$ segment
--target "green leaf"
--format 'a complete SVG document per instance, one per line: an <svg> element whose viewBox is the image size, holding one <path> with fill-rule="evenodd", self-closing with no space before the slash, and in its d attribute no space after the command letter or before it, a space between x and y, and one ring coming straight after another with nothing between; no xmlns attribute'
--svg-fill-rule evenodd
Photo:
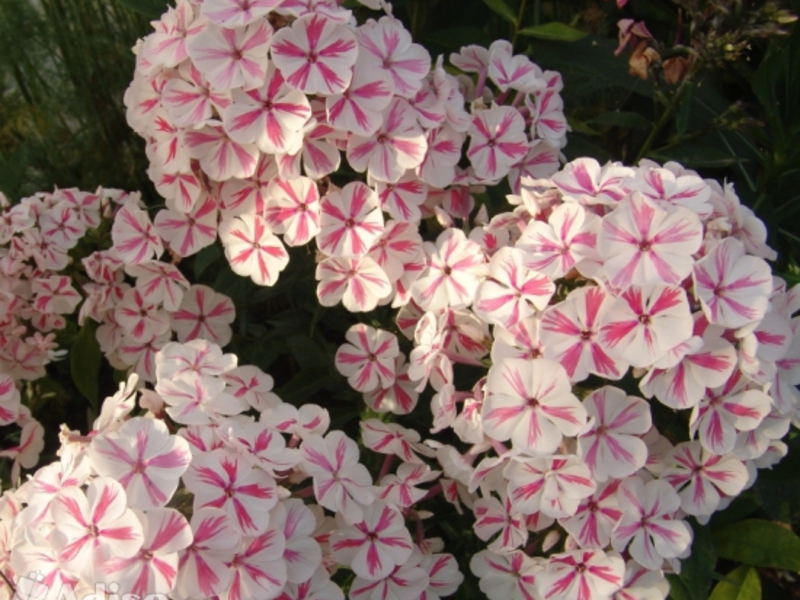
<svg viewBox="0 0 800 600"><path fill-rule="evenodd" d="M691 555L686 559L681 561L681 575L669 575L671 587L670 593L672 600L706 600L708 591L711 583L717 556L708 526L699 526L693 521L694 538L691 549Z"/></svg>
<svg viewBox="0 0 800 600"><path fill-rule="evenodd" d="M755 519L751 519L727 526L714 532L713 537L719 557L739 562L749 566L800 571L800 538L790 530L770 521Z"/></svg>
<svg viewBox="0 0 800 600"><path fill-rule="evenodd" d="M568 118L568 123L572 131L576 133L580 133L585 135L596 136L600 135L600 132L590 127L588 123L574 118Z"/></svg>
<svg viewBox="0 0 800 600"><path fill-rule="evenodd" d="M582 39L588 35L587 33L574 28L566 24L558 22L551 22L541 25L529 27L519 30L519 34L542 40L568 42L574 42Z"/></svg>
<svg viewBox="0 0 800 600"><path fill-rule="evenodd" d="M204 248L197 253L194 259L194 275L196 280L199 281L203 273L217 260L223 256L221 249L215 244L213 244Z"/></svg>
<svg viewBox="0 0 800 600"><path fill-rule="evenodd" d="M117 0L119 4L134 11L154 19L158 18L167 11L168 6L172 6L164 0Z"/></svg>
<svg viewBox="0 0 800 600"><path fill-rule="evenodd" d="M756 569L746 566L741 566L727 575L726 580L720 581L709 596L709 600L761 600L762 594L760 578Z"/></svg>
<svg viewBox="0 0 800 600"><path fill-rule="evenodd" d="M638 128L646 129L652 127L651 122L639 113L633 112L613 111L602 114L587 121L588 124L620 127L633 129Z"/></svg>
<svg viewBox="0 0 800 600"><path fill-rule="evenodd" d="M98 411L98 405L99 385L98 380L100 368L102 364L102 353L95 334L97 325L93 320L87 319L77 336L70 352L70 366L72 378L79 391L88 399L95 413Z"/></svg>
<svg viewBox="0 0 800 600"><path fill-rule="evenodd" d="M510 7L502 0L482 0L490 9L504 18L513 24L516 24L516 16Z"/></svg>

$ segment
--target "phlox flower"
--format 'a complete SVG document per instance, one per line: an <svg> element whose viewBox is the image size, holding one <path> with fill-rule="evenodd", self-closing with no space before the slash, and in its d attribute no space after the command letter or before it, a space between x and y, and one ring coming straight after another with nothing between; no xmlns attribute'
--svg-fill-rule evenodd
<svg viewBox="0 0 800 600"><path fill-rule="evenodd" d="M430 129L426 132L427 152L423 161L417 168L417 174L419 178L430 186L443 189L452 184L456 177L456 167L461 158L463 144L465 140L465 134L454 129L447 125Z"/></svg>
<svg viewBox="0 0 800 600"><path fill-rule="evenodd" d="M216 378L201 377L160 378L155 389L167 406L166 411L171 418L177 422L189 425L206 425L215 421L221 416L238 414L244 410L242 402L224 391L226 387L224 380Z"/></svg>
<svg viewBox="0 0 800 600"><path fill-rule="evenodd" d="M291 153L278 155L277 160L279 176L285 179L295 179L300 177L302 162L302 170L305 175L313 180L320 180L333 173L339 169L341 162L340 148L336 144L336 132L327 122L324 109L324 105L320 99L313 99L311 103L313 117L305 126L303 132L303 143Z"/></svg>
<svg viewBox="0 0 800 600"><path fill-rule="evenodd" d="M74 247L85 233L87 228L77 211L67 201L62 201L40 215L38 219L38 224L43 236L47 237L54 243L65 249L70 249Z"/></svg>
<svg viewBox="0 0 800 600"><path fill-rule="evenodd" d="M655 396L664 404L676 409L692 408L701 400L707 388L718 388L729 380L737 364L737 352L731 343L723 337L724 329L719 326L709 324L702 314L695 314L693 337L669 351L667 355L654 363L653 367L640 381L640 388L647 397Z"/></svg>
<svg viewBox="0 0 800 600"><path fill-rule="evenodd" d="M208 507L222 508L233 521L238 531L247 536L257 536L266 532L269 526L269 511L278 503L278 490L274 479L261 469L251 467L245 460L221 448L202 455L195 455L183 478L186 488L194 494L194 511Z"/></svg>
<svg viewBox="0 0 800 600"><path fill-rule="evenodd" d="M427 149L426 138L408 102L400 98L395 98L382 112L383 122L376 132L370 136L350 135L347 144L347 158L351 166L358 172L368 171L369 176L373 179L395 184L408 169L415 169L423 162Z"/></svg>
<svg viewBox="0 0 800 600"><path fill-rule="evenodd" d="M559 278L564 276L586 259L596 259L597 235L600 225L600 220L597 216L575 203L565 203L557 206L551 211L547 221L533 220L528 224L516 246L525 251L526 260L525 264L529 269L546 274L553 278Z"/></svg>
<svg viewBox="0 0 800 600"><path fill-rule="evenodd" d="M612 532L619 522L623 514L618 495L618 490L621 480L611 480L603 484L599 485L594 494L582 500L574 515L559 520L560 525L572 536L580 547L585 549L594 548L604 548L609 545Z"/></svg>
<svg viewBox="0 0 800 600"><path fill-rule="evenodd" d="M82 298L72 285L70 277L66 276L53 275L48 277L41 277L31 280L31 291L35 296L33 303L33 308L40 313L71 314L80 302Z"/></svg>
<svg viewBox="0 0 800 600"><path fill-rule="evenodd" d="M600 342L613 357L626 362L635 367L649 367L669 352L672 348L690 339L693 325L689 304L685 291L680 287L661 284L649 284L641 287L633 286L626 289L613 303L606 314L600 333Z"/></svg>
<svg viewBox="0 0 800 600"><path fill-rule="evenodd" d="M314 493L320 505L340 514L349 523L358 523L364 519L364 507L372 503L375 495L371 489L372 480L367 468L358 462L359 452L357 444L340 431L332 431L324 438L318 435L313 435L306 437L301 447L304 468L313 478Z"/></svg>
<svg viewBox="0 0 800 600"><path fill-rule="evenodd" d="M186 470L191 460L191 454L186 440L170 435L165 422L136 416L117 430L94 437L89 448L89 457L93 468L102 476L115 478L125 489L129 507L146 510L165 506L175 492L180 477Z"/></svg>
<svg viewBox="0 0 800 600"><path fill-rule="evenodd" d="M589 469L579 458L573 455L531 458L521 457L513 459L505 468L503 472L508 479L508 497L514 509L526 515L530 515L540 512L549 517L562 518L574 515L579 507L580 501L592 495L596 489L596 482L592 479Z"/></svg>
<svg viewBox="0 0 800 600"><path fill-rule="evenodd" d="M625 167L618 163L610 163L602 167L594 158L580 158L565 165L563 169L551 177L551 181L567 199L583 205L602 204L615 205L623 199L627 193L621 182L633 176L635 172L633 168Z"/></svg>
<svg viewBox="0 0 800 600"><path fill-rule="evenodd" d="M482 550L473 556L470 561L470 571L480 578L479 588L491 600L534 600L538 595L537 579L541 570L539 563L519 549L507 554L497 554L488 550Z"/></svg>
<svg viewBox="0 0 800 600"><path fill-rule="evenodd" d="M273 37L271 44L271 55L274 63L284 75L286 82L289 86L306 94L324 94L329 95L342 93L350 84L352 77L352 67L355 63L358 53L355 35L346 27L320 14L309 14L298 18L290 26L280 29Z"/></svg>
<svg viewBox="0 0 800 600"><path fill-rule="evenodd" d="M777 259L777 253L766 244L768 233L764 222L756 216L749 207L742 205L735 191L732 183L726 182L723 187L711 180L705 180L712 190L711 197L711 203L714 209L710 219L723 218L727 222L730 228L729 235L742 241L745 246L747 253L769 260Z"/></svg>
<svg viewBox="0 0 800 600"><path fill-rule="evenodd" d="M126 494L121 484L110 478L102 477L90 481L85 494L77 487L63 488L51 508L56 528L51 534L53 544L64 567L75 573L93 573L94 568L110 558L127 558L135 555L141 547L144 539L141 523L126 505Z"/></svg>
<svg viewBox="0 0 800 600"><path fill-rule="evenodd" d="M179 341L186 342L196 339L205 339L221 346L227 345L233 335L229 324L235 320L235 311L232 301L227 296L217 293L209 287L201 285L193 285L186 292L178 310L171 314L172 327L176 331Z"/></svg>
<svg viewBox="0 0 800 600"><path fill-rule="evenodd" d="M372 257L385 272L392 282L398 281L404 274L406 265L418 259L421 255L422 239L415 224L402 221L389 221L378 239L372 244L368 256Z"/></svg>
<svg viewBox="0 0 800 600"><path fill-rule="evenodd" d="M530 146L525 133L524 119L516 108L507 106L496 107L480 111L474 116L469 133L471 139L467 154L477 177L487 180L495 180L506 176L513 165L525 157Z"/></svg>
<svg viewBox="0 0 800 600"><path fill-rule="evenodd" d="M555 291L555 286L551 279L542 273L529 270L525 265L525 255L520 249L505 247L497 251L491 258L488 268L488 278L481 283L477 289L474 304L475 313L488 322L510 329L522 320L534 315L537 310L542 310L546 307Z"/></svg>
<svg viewBox="0 0 800 600"><path fill-rule="evenodd" d="M160 257L164 250L161 240L157 234L154 227L145 211L134 207L125 206L120 209L115 216L111 231L113 246L119 257L126 265L137 265Z"/></svg>
<svg viewBox="0 0 800 600"><path fill-rule="evenodd" d="M155 356L161 348L169 342L171 336L169 332L159 335L154 334L150 337L138 341L133 339L122 330L119 334L120 339L116 349L119 359L124 365L133 367L134 372L143 380L151 382L155 380Z"/></svg>
<svg viewBox="0 0 800 600"><path fill-rule="evenodd" d="M13 378L8 374L4 373L0 373L0 427L14 422L18 418L21 402L21 396Z"/></svg>
<svg viewBox="0 0 800 600"><path fill-rule="evenodd" d="M695 296L699 299L704 313L709 322L731 328L741 327L751 322L760 320L767 312L772 279L769 265L761 258L746 255L744 244L735 238L727 238L718 244L703 258L694 265L693 279Z"/></svg>
<svg viewBox="0 0 800 600"><path fill-rule="evenodd" d="M154 220L155 229L173 252L182 257L193 255L203 248L212 244L216 240L217 230L218 203L213 197L207 195L203 199L198 201L192 209L185 213L175 212L167 209L159 211Z"/></svg>
<svg viewBox="0 0 800 600"><path fill-rule="evenodd" d="M169 120L166 113L162 113L155 116L152 128L152 137L146 147L146 153L151 162L156 165L158 169L168 173L181 173L188 172L191 168L190 160L192 157L186 146L184 131Z"/></svg>
<svg viewBox="0 0 800 600"><path fill-rule="evenodd" d="M529 95L525 97L525 104L535 117L531 126L531 137L539 137L555 148L561 148L566 145L566 134L570 129L564 111L564 103L560 94L563 84L560 73L547 70L543 75L546 85L545 89L535 91L533 96ZM530 101L535 98L535 102Z"/></svg>
<svg viewBox="0 0 800 600"><path fill-rule="evenodd" d="M420 220L421 216L420 206L424 203L428 195L428 186L411 171L407 171L396 183L390 183L379 181L374 182L375 188L379 198L382 209L390 214L394 220L409 222L416 222Z"/></svg>
<svg viewBox="0 0 800 600"><path fill-rule="evenodd" d="M263 152L269 154L278 154L288 152L296 148L302 139L302 129L311 116L311 106L305 94L286 85L282 75L271 62L267 70L265 83L260 87L248 91L234 90L232 94L232 101L223 114L223 126L230 137L239 143L246 144L254 143Z"/></svg>
<svg viewBox="0 0 800 600"><path fill-rule="evenodd" d="M299 499L294 498L283 501L274 507L270 517L273 523L282 524L281 529L285 539L285 548L282 557L286 565L287 581L300 584L310 579L321 565L322 559L322 551L320 545L313 537L317 525L314 513Z"/></svg>
<svg viewBox="0 0 800 600"><path fill-rule="evenodd" d="M228 392L235 398L260 412L278 405L281 401L273 391L274 379L256 366L245 365L237 367L223 375Z"/></svg>
<svg viewBox="0 0 800 600"><path fill-rule="evenodd" d="M619 490L620 507L623 511L623 517L613 533L612 539L613 547L620 552L627 548L631 556L647 569L660 569L664 560L679 557L690 546L692 539L692 531L685 521L674 519L681 503L679 497L671 486L663 480L654 480L646 483L640 477L636 476L623 481Z"/></svg>
<svg viewBox="0 0 800 600"><path fill-rule="evenodd" d="M252 176L255 172L258 164L259 154L258 148L252 143L239 143L232 139L221 126L213 122L200 129L186 130L184 140L188 154L193 158L198 160L201 168L210 178L216 181L225 181L233 178L242 179Z"/></svg>
<svg viewBox="0 0 800 600"><path fill-rule="evenodd" d="M320 232L320 212L319 193L316 183L307 177L301 177L291 180L286 180L275 177L269 184L265 209L265 218L274 233L283 234L283 239L288 246L298 246L306 244Z"/></svg>
<svg viewBox="0 0 800 600"><path fill-rule="evenodd" d="M302 440L314 435L323 435L328 429L330 425L330 416L327 410L315 404L304 404L298 409L287 403L280 403L276 407L268 409L261 414L260 421L270 428L286 434L296 435Z"/></svg>
<svg viewBox="0 0 800 600"><path fill-rule="evenodd" d="M410 365L406 363L405 355L399 353L394 362L395 379L393 383L386 387L377 387L372 391L364 394L364 401L371 409L379 413L391 412L398 415L411 413L416 406L420 394L415 390L416 385L409 376Z"/></svg>
<svg viewBox="0 0 800 600"><path fill-rule="evenodd" d="M389 474L383 477L376 489L378 493L378 499L400 508L409 508L424 498L429 491L416 486L438 479L441 474L441 471L432 471L428 465L417 462L404 462L397 469L396 474Z"/></svg>
<svg viewBox="0 0 800 600"><path fill-rule="evenodd" d="M609 600L614 593L622 587L625 568L625 561L617 553L611 552L607 553L601 550L582 550L553 555L547 561L545 569L538 574L538 588L542 597L551 600Z"/></svg>
<svg viewBox="0 0 800 600"><path fill-rule="evenodd" d="M682 172L668 168L673 165L678 166L674 163L667 163L664 168L660 168L657 164L642 160L633 179L628 181L626 185L629 189L638 191L658 204L665 205L683 206L704 219L712 214L712 205L709 201L712 193L711 187L694 172Z"/></svg>
<svg viewBox="0 0 800 600"><path fill-rule="evenodd" d="M421 598L429 583L427 572L419 567L419 559L416 553L404 563L398 566L387 576L376 581L372 581L358 576L354 579L350 591L350 600L379 600L390 597L400 600L416 600Z"/></svg>
<svg viewBox="0 0 800 600"><path fill-rule="evenodd" d="M218 434L228 445L229 449L252 466L257 467L274 477L291 470L301 460L296 449L286 448L285 440L278 431L272 428L265 422L256 422L245 418L240 420L230 419L221 422Z"/></svg>
<svg viewBox="0 0 800 600"><path fill-rule="evenodd" d="M114 319L120 325L127 336L132 340L138 342L151 339L156 336L161 336L170 330L169 317L165 310L157 308L154 304L146 301L138 290L134 288L126 292L121 301L117 303L114 309Z"/></svg>
<svg viewBox="0 0 800 600"><path fill-rule="evenodd" d="M688 514L695 516L711 515L718 507L722 498L721 494L732 497L737 496L744 488L748 481L747 469L743 463L731 455L718 455L708 451L697 441L681 443L675 447L665 460L667 467L661 477L669 483L679 492L681 509Z"/></svg>
<svg viewBox="0 0 800 600"><path fill-rule="evenodd" d="M363 519L350 526L338 529L331 535L331 550L337 561L350 567L356 575L368 581L377 581L390 575L395 568L404 564L411 555L413 547L410 534L406 528L401 513L394 507L377 500L363 510Z"/></svg>
<svg viewBox="0 0 800 600"><path fill-rule="evenodd" d="M344 307L351 312L366 312L374 309L380 301L390 295L392 290L391 285L385 273L372 258L365 256L361 258L332 258L324 260L317 265L316 276L320 283L317 288L317 294L320 304L324 306L333 306L341 301Z"/></svg>
<svg viewBox="0 0 800 600"><path fill-rule="evenodd" d="M168 68L175 68L188 57L186 45L187 37L197 32L200 28L195 22L195 13L193 4L188 0L178 0L175 7L168 7L158 24L155 32L148 37L142 47L140 54L140 60L143 58L154 66L162 66Z"/></svg>
<svg viewBox="0 0 800 600"><path fill-rule="evenodd" d="M156 373L159 381L170 380L175 381L181 379L191 382L198 378L213 378L225 375L233 370L237 364L237 357L232 354L223 354L219 346L202 339L198 339L183 343L172 342L166 345L156 357Z"/></svg>
<svg viewBox="0 0 800 600"><path fill-rule="evenodd" d="M459 308L469 306L472 302L479 283L479 279L486 271L484 256L478 245L472 241L459 229L448 229L439 235L435 245L429 242L423 244L427 259L427 268L412 285L411 292L414 301L426 311L437 311L446 307Z"/></svg>
<svg viewBox="0 0 800 600"><path fill-rule="evenodd" d="M348 377L348 382L355 390L363 392L370 392L379 387L385 388L392 384L395 378L394 363L399 351L396 337L388 332L374 329L361 323L350 328L345 336L349 343L341 346L337 351L335 359L336 368L342 374Z"/></svg>
<svg viewBox="0 0 800 600"><path fill-rule="evenodd" d="M230 517L227 512L219 508L207 507L194 510L190 522L193 540L190 546L180 552L178 578L175 592L178 597L187 600L194 598L221 595L230 585L232 574L226 563L230 562L241 542L241 535L235 525L235 520Z"/></svg>
<svg viewBox="0 0 800 600"><path fill-rule="evenodd" d="M426 554L420 562L419 567L428 573L428 589L420 596L420 600L436 600L454 594L460 586L464 579L463 575L458 569L458 563L452 554Z"/></svg>
<svg viewBox="0 0 800 600"><path fill-rule="evenodd" d="M281 271L288 265L289 259L288 253L279 238L273 234L264 218L258 215L245 215L222 221L219 228L220 238L225 248L225 253L232 270L239 275L248 276L258 285L271 286L275 284Z"/></svg>
<svg viewBox="0 0 800 600"><path fill-rule="evenodd" d="M206 125L212 118L216 109L218 115L222 115L224 110L231 103L231 93L227 90L216 90L190 60L179 69L180 77L171 78L165 83L162 94L162 104L170 120L176 127L183 128L189 127L196 128ZM192 185L191 180L183 179L182 183Z"/></svg>
<svg viewBox="0 0 800 600"><path fill-rule="evenodd" d="M485 542L499 534L488 546L489 551L500 553L508 552L525 545L528 538L528 532L523 514L513 507L510 500L502 494L503 500L490 496L476 500L473 509L476 519L473 529L478 537Z"/></svg>
<svg viewBox="0 0 800 600"><path fill-rule="evenodd" d="M278 171L276 160L273 156L262 154L259 158L254 173L246 179L229 179L222 183L218 189L221 211L223 218L227 218L247 214L263 214L266 206L268 186L277 175Z"/></svg>
<svg viewBox="0 0 800 600"><path fill-rule="evenodd" d="M364 256L383 231L383 218L376 193L362 182L353 182L348 184L339 192L331 192L321 200L320 231L317 238L319 249L327 255L333 257L358 258Z"/></svg>
<svg viewBox="0 0 800 600"><path fill-rule="evenodd" d="M175 587L178 569L178 552L192 544L192 531L185 517L173 508L153 508L145 513L138 511L134 513L141 523L143 532L143 542L140 550L133 556L128 558L112 557L101 565L99 569L103 576L119 584L119 592L136 594L141 597L154 593L169 594Z"/></svg>
<svg viewBox="0 0 800 600"><path fill-rule="evenodd" d="M201 13L214 23L223 27L232 28L247 25L265 16L271 11L281 6L283 0L207 0L201 4Z"/></svg>
<svg viewBox="0 0 800 600"><path fill-rule="evenodd" d="M701 247L703 230L700 220L692 211L681 207L660 208L638 193L634 193L603 219L597 243L598 252L603 258L604 270L613 287L622 288L632 284L641 285L653 282L660 282L678 285L691 274L694 261L692 255Z"/></svg>
<svg viewBox="0 0 800 600"><path fill-rule="evenodd" d="M429 53L421 46L412 42L412 36L396 18L386 16L377 21L370 20L357 30L360 56L366 65L373 69L379 69L388 73L391 77L394 92L401 97L408 98L413 97L422 86L424 77L430 72L431 60Z"/></svg>
<svg viewBox="0 0 800 600"><path fill-rule="evenodd" d="M669 584L662 571L648 569L640 565L635 560L629 560L626 567L624 583L623 587L613 595L612 600L665 600L669 593Z"/></svg>
<svg viewBox="0 0 800 600"><path fill-rule="evenodd" d="M360 422L363 444L374 452L384 454L393 454L405 462L418 463L422 462L418 455L433 456L434 452L427 446L421 443L419 433L415 430L405 428L395 423L385 423L377 419L367 419Z"/></svg>
<svg viewBox="0 0 800 600"><path fill-rule="evenodd" d="M600 327L605 317L613 304L613 297L600 287L595 286L573 289L564 301L546 309L542 318L539 335L544 348L544 357L560 363L566 370L572 381L582 381L592 374L615 380L620 379L626 371L626 365L621 361L611 357L600 340Z"/></svg>
<svg viewBox="0 0 800 600"><path fill-rule="evenodd" d="M169 312L175 312L182 302L185 290L190 286L189 282L176 266L168 263L156 261L126 267L125 272L132 277L136 278L136 288L140 293L144 301L156 305L161 304Z"/></svg>
<svg viewBox="0 0 800 600"><path fill-rule="evenodd" d="M187 50L195 66L217 90L223 91L241 87L256 88L264 83L266 76L266 60L272 36L272 29L265 19L260 19L246 26L234 27L220 27L212 22L206 22L204 26L188 40Z"/></svg>
<svg viewBox="0 0 800 600"><path fill-rule="evenodd" d="M490 56L488 68L488 76L497 86L501 92L505 92L509 89L525 92L530 92L544 88L546 84L542 76L541 69L536 65L525 55L513 55L511 48L504 46L495 49Z"/></svg>
<svg viewBox="0 0 800 600"><path fill-rule="evenodd" d="M391 103L393 86L390 74L375 68L366 60L362 59L355 63L352 81L347 89L340 93L326 97L326 108L328 120L332 127L364 137L372 136L380 127L383 121L382 112Z"/></svg>
<svg viewBox="0 0 800 600"><path fill-rule="evenodd" d="M516 449L527 454L540 456L553 454L561 442L563 435L575 436L586 423L587 413L580 401L571 393L572 389L566 371L557 363L544 359L526 361L513 359L494 364L489 371L482 413L483 426L487 436L498 441L511 439Z"/></svg>
<svg viewBox="0 0 800 600"><path fill-rule="evenodd" d="M285 550L285 539L283 534L277 527L271 527L265 532L253 537L244 537L238 550L228 565L233 574L230 586L220 595L223 600L248 600L252 598L276 598L285 586L287 579L286 564L282 557Z"/></svg>
<svg viewBox="0 0 800 600"><path fill-rule="evenodd" d="M773 402L760 386L750 383L739 370L721 386L706 388L704 396L694 408L690 417L690 435L698 438L703 447L714 454L725 455L733 450L739 432L755 430L773 408Z"/></svg>
<svg viewBox="0 0 800 600"><path fill-rule="evenodd" d="M652 425L649 404L640 398L626 395L623 390L610 386L605 386L588 395L583 402L590 419L589 425L578 436L578 454L590 469L594 478L601 483L609 478L621 479L634 474L645 465L648 455L646 445L638 436L647 433Z"/></svg>
<svg viewBox="0 0 800 600"><path fill-rule="evenodd" d="M314 572L313 576L307 580L298 584L290 582L286 585L284 590L278 598L278 600L345 600L344 594L340 587L330 580L328 572L322 566Z"/></svg>
<svg viewBox="0 0 800 600"><path fill-rule="evenodd" d="M38 464L41 453L44 449L44 427L36 420L31 417L28 411L28 419L23 422L23 418L27 407L21 406L16 422L22 427L19 437L19 443L15 446L10 447L0 451L0 457L9 458L13 460L10 475L10 480L15 486L19 486L21 468L32 469Z"/></svg>

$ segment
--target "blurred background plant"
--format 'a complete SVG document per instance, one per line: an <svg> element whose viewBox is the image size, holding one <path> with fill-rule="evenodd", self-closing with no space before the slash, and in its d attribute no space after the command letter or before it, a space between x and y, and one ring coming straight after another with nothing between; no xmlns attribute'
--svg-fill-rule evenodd
<svg viewBox="0 0 800 600"><path fill-rule="evenodd" d="M675 160L707 177L732 181L741 197L767 224L770 244L780 252L774 269L792 284L800 283L800 31L795 25L800 0L395 0L394 12L435 57L471 43L486 45L504 37L544 68L561 71L565 80L563 95L572 131L564 154L568 160L583 156L634 163L644 158L662 162ZM133 44L150 31L149 21L164 12L164 0L0 0L0 190L13 199L58 186L92 190L100 185L141 191L150 207L162 204L147 176L143 143L126 124L122 96L133 74ZM339 309L319 309L314 298L313 257L292 256L294 268L273 288L259 288L228 270L218 244L180 264L192 280L224 291L234 300L239 318L231 349L245 362L274 373L280 397L294 403L321 394L332 408L335 428L356 421L364 405L333 368L333 354L352 318ZM696 526L693 556L684 562L681 576L671 576L671 597L677 600L782 599L800 598L800 538L793 533L800 525L800 438L792 437L789 456L773 471L764 471L755 486L705 526ZM53 402L50 428L67 419L74 428L85 427L85 398L95 402L114 389L113 372L103 366L90 329L65 331L63 342L80 360L54 364L38 402ZM471 532L450 531L445 519L440 526L449 539L458 538L465 556L478 547ZM477 587L466 582L457 598L476 598ZM369 14L353 0L346 0L361 18Z"/></svg>

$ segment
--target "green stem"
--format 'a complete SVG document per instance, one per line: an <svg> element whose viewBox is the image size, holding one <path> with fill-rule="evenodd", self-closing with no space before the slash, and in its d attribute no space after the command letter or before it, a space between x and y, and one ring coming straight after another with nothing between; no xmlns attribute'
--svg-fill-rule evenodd
<svg viewBox="0 0 800 600"><path fill-rule="evenodd" d="M680 105L682 99L691 84L691 76L687 76L681 84L671 100L670 104L662 114L656 123L640 149L633 163L635 166L647 154L663 130L671 120Z"/></svg>
<svg viewBox="0 0 800 600"><path fill-rule="evenodd" d="M514 27L514 33L512 39L512 47L515 47L517 42L520 29L522 29L527 0L521 0L517 18Z"/></svg>

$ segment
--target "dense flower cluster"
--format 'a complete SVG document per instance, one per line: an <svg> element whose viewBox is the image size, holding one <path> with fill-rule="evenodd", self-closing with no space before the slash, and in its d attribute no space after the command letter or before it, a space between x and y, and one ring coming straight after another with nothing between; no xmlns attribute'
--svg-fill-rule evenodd
<svg viewBox="0 0 800 600"><path fill-rule="evenodd" d="M436 598L453 594L463 578L452 555L441 553L441 540L412 537L405 525L402 503L389 498L379 499L367 469L360 463L358 444L340 431L330 430L327 410L309 403L298 409L281 401L272 391L272 378L255 367L238 365L236 356L222 353L218 345L200 339L184 344L170 342L156 356L155 390L137 389L138 377L134 374L103 404L101 416L88 434L63 430L59 461L42 467L22 486L3 495L0 523L4 575L11 581L15 575L33 573L48 590L46 598L55 600L67 584L78 597L100 589L142 598L154 594L189 600L217 597L227 600L266 598L293 600L312 598L344 599L343 591L329 578L341 564L357 574L350 588L350 598L379 598L391 589L400 596ZM303 497L316 495L317 503L305 504ZM323 506L337 515L325 516ZM311 487L298 487L311 478Z"/></svg>
<svg viewBox="0 0 800 600"><path fill-rule="evenodd" d="M156 31L138 46L136 76L126 95L129 124L147 140L151 177L167 204L151 224L121 225L129 238L140 237L142 244L131 249L127 259L137 263L152 257L143 227L153 227L173 253L187 257L220 238L233 270L261 285L273 285L289 262L286 246L305 245L314 239L321 254L317 272L319 302L326 307L342 302L349 311L366 311L393 301L396 307L406 303L409 284L422 270L423 256L416 223L437 211L465 219L475 207L474 193L507 177L517 191L522 176L547 177L558 168L558 149L566 143L560 74L543 71L523 55L514 55L509 42L497 42L489 49L469 45L450 60L463 74L457 78L445 71L441 58L435 63L381 1L388 14L360 25L336 1L201 2L181 1L156 23ZM351 169L367 177L338 188L327 178L340 168L342 150ZM466 146L467 167L459 167Z"/></svg>
<svg viewBox="0 0 800 600"><path fill-rule="evenodd" d="M58 582L82 589L113 580L126 592L184 598L343 599L335 571L349 568L355 578L344 587L351 599L432 600L455 593L468 566L490 600L656 600L668 594L664 571L677 571L692 549L691 517L703 524L787 453L782 438L800 417L800 290L772 276L765 227L728 185L705 179L675 163L628 166L580 158L559 168L566 129L558 73L544 72L505 42L463 48L449 58L457 77L417 45L382 0L363 1L386 16L360 24L335 0L178 1L137 48L137 71L126 97L130 125L146 139L152 179L167 205L152 218L137 196L103 190L91 195L63 189L2 209L0 270L0 425L16 421L24 429L20 446L2 453L15 460L15 477L37 463L43 431L20 404L20 382L37 379L57 353L51 334L71 312L98 322L97 340L112 365L131 374L86 434L62 429L60 458L4 497L0 518L0 567L9 579L38 570L56 594ZM218 240L233 271L263 286L273 286L289 263L287 247L315 243L318 303L360 313L391 303L397 323L353 325L335 356L335 366L371 411L360 423L361 443L336 429L322 406L285 404L272 392L273 378L221 350L232 339L233 302L207 286L191 285L176 263ZM469 522L486 548L461 565L425 532L426 502L441 495ZM490 215L485 188L508 182L509 205ZM107 237L80 262L67 252L105 228ZM385 455L380 473L371 473L360 458L366 451ZM405 416L427 414L429 433L402 426ZM656 402L676 413L670 425L654 420ZM341 153L356 176L342 183Z"/></svg>

